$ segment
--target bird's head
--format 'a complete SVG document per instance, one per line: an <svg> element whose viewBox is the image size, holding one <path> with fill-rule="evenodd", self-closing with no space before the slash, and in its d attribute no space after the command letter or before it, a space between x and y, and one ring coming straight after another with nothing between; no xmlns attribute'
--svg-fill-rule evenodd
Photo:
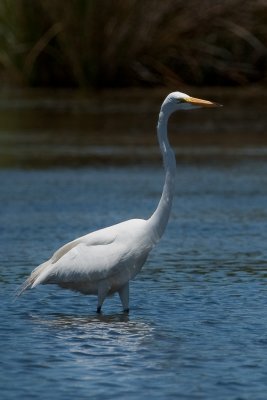
<svg viewBox="0 0 267 400"><path fill-rule="evenodd" d="M169 114L170 114L175 111L180 110L188 110L200 108L211 108L220 107L221 105L217 103L206 100L201 99L192 97L186 94L179 92L172 92L167 96L162 105L162 110L165 111Z"/></svg>

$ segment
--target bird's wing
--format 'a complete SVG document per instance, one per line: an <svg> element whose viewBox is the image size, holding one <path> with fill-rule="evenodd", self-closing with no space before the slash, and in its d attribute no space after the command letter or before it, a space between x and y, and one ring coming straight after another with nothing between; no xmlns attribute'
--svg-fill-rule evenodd
<svg viewBox="0 0 267 400"><path fill-rule="evenodd" d="M52 273L55 266L65 255L64 261L66 261L66 265L69 258L68 254L76 247L80 245L85 243L88 245L107 245L113 241L116 237L114 231L110 227L101 229L88 234L78 238L66 244L61 247L54 253L50 259L41 264L35 268L25 282L18 288L17 292L17 296L21 295L27 288L35 286L42 282ZM72 256L74 253L69 254Z"/></svg>
<svg viewBox="0 0 267 400"><path fill-rule="evenodd" d="M117 243L117 241L112 242L107 244L89 245L83 242L79 243L73 247L54 263L50 263L40 274L34 282L32 288L41 283L62 283L88 281L93 282L110 277L120 270L120 269L131 256L128 252L126 246L121 243Z"/></svg>
<svg viewBox="0 0 267 400"><path fill-rule="evenodd" d="M50 260L54 265L58 260L59 260L72 249L76 247L80 244L86 242L87 246L92 245L106 245L113 242L116 236L114 232L110 229L111 227L108 228L106 228L95 231L84 236L78 238L70 242L69 242L58 249L52 256Z"/></svg>
<svg viewBox="0 0 267 400"><path fill-rule="evenodd" d="M96 231L75 240L65 245L55 252L49 261L39 267L40 273L36 270L38 273L31 286L33 287L41 283L55 283L88 281L92 282L107 278L117 273L125 266L132 266L137 258L139 257L142 245L136 240L136 236L132 238L132 232L142 231L146 223L142 220L129 220L119 224Z"/></svg>
<svg viewBox="0 0 267 400"><path fill-rule="evenodd" d="M138 232L143 232L147 222L143 220L130 220L88 234L66 244L56 251L50 259L33 270L30 276L23 285L19 293L20 294L29 287L33 287L43 283L62 283L88 281L93 282L110 277L125 268L135 265L136 260L144 260L151 249L150 245L146 245L142 235L135 234ZM143 261L139 261L141 265Z"/></svg>

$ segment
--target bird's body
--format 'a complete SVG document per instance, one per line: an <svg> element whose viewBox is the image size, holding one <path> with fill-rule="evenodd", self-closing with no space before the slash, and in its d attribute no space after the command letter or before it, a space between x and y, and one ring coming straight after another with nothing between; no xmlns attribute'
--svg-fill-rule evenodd
<svg viewBox="0 0 267 400"><path fill-rule="evenodd" d="M33 288L40 284L56 284L62 287L90 295L98 295L97 311L99 312L106 297L116 292L119 293L124 311L128 311L129 305L129 282L140 271L150 252L163 234L169 218L174 190L174 181L176 165L174 155L169 145L167 134L167 126L169 115L178 109L197 108L204 106L215 107L217 104L202 100L192 98L180 92L175 92L166 97L161 108L157 130L159 143L161 148L166 175L163 191L159 204L152 216L148 219L133 219L102 229L95 231L66 244L57 250L50 259L34 269L29 277L22 286L19 294L29 287Z"/></svg>
<svg viewBox="0 0 267 400"><path fill-rule="evenodd" d="M95 231L66 244L57 250L50 259L39 266L35 269L22 287L22 291L29 287L33 288L39 284L56 284L62 287L80 292L89 295L97 295L99 299L98 309L106 297L118 291L119 293L125 310L128 310L128 283L140 270L146 260L149 253L155 243L148 233L148 224L146 220L138 219L132 219L109 227Z"/></svg>

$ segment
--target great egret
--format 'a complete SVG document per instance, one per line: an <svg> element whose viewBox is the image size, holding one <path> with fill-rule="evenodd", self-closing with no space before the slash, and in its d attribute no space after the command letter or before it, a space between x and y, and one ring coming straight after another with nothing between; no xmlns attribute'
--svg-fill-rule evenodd
<svg viewBox="0 0 267 400"><path fill-rule="evenodd" d="M177 110L187 110L205 107L219 107L217 103L191 97L181 92L173 92L168 95L161 106L157 128L158 141L162 153L165 172L165 180L161 198L155 211L151 217L146 220L142 219L131 219L103 229L98 230L80 237L58 249L49 260L35 268L22 286L19 294L29 288L33 288L40 284L56 284L64 288L98 296L97 311L99 313L106 297L118 291L124 312L129 312L129 281L140 271L150 252L162 236L168 221L173 200L176 163L175 156L169 144L167 134L167 125L170 115Z"/></svg>

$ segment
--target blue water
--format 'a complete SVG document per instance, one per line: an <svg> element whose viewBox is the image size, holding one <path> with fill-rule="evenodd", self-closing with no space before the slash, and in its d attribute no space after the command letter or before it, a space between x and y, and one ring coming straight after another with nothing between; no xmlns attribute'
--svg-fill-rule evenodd
<svg viewBox="0 0 267 400"><path fill-rule="evenodd" d="M96 298L84 296L52 286L37 287L14 301L14 292L34 267L46 259L62 244L90 231L128 218L149 216L159 199L162 183L162 168L131 167L30 170L0 170L0 285L0 318L1 322L0 343L0 386L2 399L125 399L195 399L266 399L267 379L267 160L248 160L232 163L178 164L176 192L172 214L167 230L158 247L154 250L142 271L131 284L130 305L130 316L122 315L118 296L105 300L102 316L95 315Z"/></svg>

